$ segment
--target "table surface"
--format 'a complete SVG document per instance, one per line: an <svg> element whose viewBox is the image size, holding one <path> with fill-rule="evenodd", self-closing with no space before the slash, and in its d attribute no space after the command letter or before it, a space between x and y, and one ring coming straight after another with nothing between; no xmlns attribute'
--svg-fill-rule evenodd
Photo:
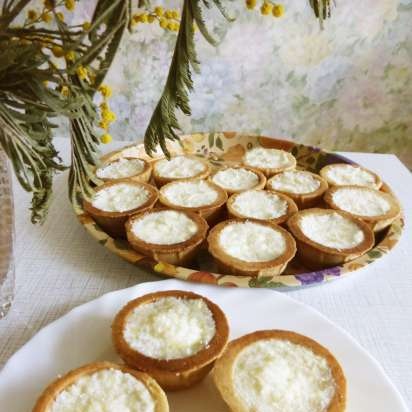
<svg viewBox="0 0 412 412"><path fill-rule="evenodd" d="M129 264L99 245L77 221L67 197L67 172L55 177L54 197L48 218L43 226L31 225L28 210L30 197L14 182L16 238L15 258L16 262L16 295L8 317L0 321L0 368L10 356L44 326L63 315L72 308L110 291L128 287L141 282L159 280L159 277ZM348 157L378 173L392 188L402 203L406 219L405 230L399 243L390 254L351 276L319 286L283 292L318 310L347 331L379 361L412 409L412 239L411 223L412 217L412 174L394 155L355 153L343 153ZM67 160L69 153L69 141L65 139L55 139L63 158ZM107 146L108 151L126 143L118 142Z"/></svg>

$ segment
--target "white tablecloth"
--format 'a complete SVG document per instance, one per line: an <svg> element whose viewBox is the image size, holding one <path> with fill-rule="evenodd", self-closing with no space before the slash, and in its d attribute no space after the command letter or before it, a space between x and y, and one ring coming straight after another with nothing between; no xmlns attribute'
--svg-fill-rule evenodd
<svg viewBox="0 0 412 412"><path fill-rule="evenodd" d="M32 226L27 209L29 196L14 184L17 241L15 253L16 265L16 294L10 314L0 322L0 368L13 353L41 328L74 307L112 290L123 288L142 282L160 278L125 262L102 247L90 237L76 219L67 197L67 172L56 177L54 198L47 221L43 226ZM377 172L392 187L402 203L406 217L406 226L401 241L391 253L353 276L327 284L285 293L317 309L354 336L382 365L408 403L412 408L412 233L411 229L412 209L412 176L405 166L393 155L346 153L348 157ZM68 158L69 151L67 139L57 139L63 158ZM107 149L113 149L116 144L112 144Z"/></svg>

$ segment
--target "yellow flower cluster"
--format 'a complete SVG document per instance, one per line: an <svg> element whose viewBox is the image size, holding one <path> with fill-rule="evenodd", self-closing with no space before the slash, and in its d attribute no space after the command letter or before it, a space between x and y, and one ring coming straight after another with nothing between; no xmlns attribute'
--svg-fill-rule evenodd
<svg viewBox="0 0 412 412"><path fill-rule="evenodd" d="M111 142L112 138L108 131L110 124L116 120L116 115L110 108L108 102L108 98L110 98L112 94L112 91L109 85L101 84L98 89L103 98L103 102L100 105L100 111L101 119L98 124L100 128L106 132L101 136L101 142L105 144Z"/></svg>
<svg viewBox="0 0 412 412"><path fill-rule="evenodd" d="M136 14L133 15L132 20L132 26L141 23L152 23L157 21L160 27L166 30L174 31L178 31L180 26L179 19L180 15L178 10L170 9L166 10L161 6L156 6L151 12Z"/></svg>
<svg viewBox="0 0 412 412"><path fill-rule="evenodd" d="M266 0L264 0L260 8L260 11L262 15L272 15L277 18L283 16L285 12L285 7L281 4L276 4L270 1ZM254 10L257 5L257 0L247 0L245 1L246 7L250 10Z"/></svg>

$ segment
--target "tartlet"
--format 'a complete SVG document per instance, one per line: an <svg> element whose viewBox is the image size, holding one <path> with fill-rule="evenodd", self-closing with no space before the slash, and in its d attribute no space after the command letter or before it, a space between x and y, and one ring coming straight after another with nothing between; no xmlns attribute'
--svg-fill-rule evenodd
<svg viewBox="0 0 412 412"><path fill-rule="evenodd" d="M390 194L365 187L355 186L334 186L325 193L324 199L327 205L333 209L345 211L354 217L362 220L369 224L375 232L381 231L390 225L400 214L400 206L396 199Z"/></svg>
<svg viewBox="0 0 412 412"><path fill-rule="evenodd" d="M274 410L279 411L341 412L345 411L346 401L346 381L343 370L333 355L324 347L312 339L294 332L279 330L262 330L241 337L229 343L224 353L216 362L213 371L213 379L222 397L232 412L270 411Z"/></svg>
<svg viewBox="0 0 412 412"><path fill-rule="evenodd" d="M160 203L169 208L180 210L192 211L197 213L201 216L210 224L214 224L220 217L223 207L227 200L227 194L222 188L206 180L195 179L176 182L171 182L161 187L159 191L159 199Z"/></svg>
<svg viewBox="0 0 412 412"><path fill-rule="evenodd" d="M267 178L273 175L288 170L293 170L296 166L296 159L292 154L283 150L259 147L257 147L247 151L243 158L243 164L250 167L260 170Z"/></svg>
<svg viewBox="0 0 412 412"><path fill-rule="evenodd" d="M246 190L257 189L264 189L266 182L266 178L263 173L256 169L245 166L228 166L218 170L211 176L209 180L223 189L229 194L238 193Z"/></svg>
<svg viewBox="0 0 412 412"><path fill-rule="evenodd" d="M374 244L374 234L369 225L345 212L328 209L313 208L301 211L292 216L287 223L289 229L296 239L297 245L297 255L301 261L309 267L314 269L331 266L339 265L356 258L362 255L372 248Z"/></svg>
<svg viewBox="0 0 412 412"><path fill-rule="evenodd" d="M128 218L132 215L139 212L143 212L152 208L158 199L158 192L156 188L148 184L128 179L123 179L105 183L95 188L95 192L90 200L83 200L83 209L109 234L113 237L125 237L125 224Z"/></svg>
<svg viewBox="0 0 412 412"><path fill-rule="evenodd" d="M331 186L340 186L353 185L373 188L374 189L380 189L382 185L382 181L378 175L371 171L358 165L341 163L336 163L325 166L318 172L327 182Z"/></svg>
<svg viewBox="0 0 412 412"><path fill-rule="evenodd" d="M296 252L296 248L295 241L288 231L272 223L265 221L258 221L235 219L231 219L220 223L210 230L207 240L209 253L212 255L222 273L229 274L255 276L265 275L269 276L278 275L282 273L286 267L288 262L293 258Z"/></svg>
<svg viewBox="0 0 412 412"><path fill-rule="evenodd" d="M74 370L59 378L48 386L41 395L34 407L33 412L64 412L68 410L131 410L137 408L142 412L169 412L169 407L165 393L152 377L144 373L123 366L108 362L95 362Z"/></svg>
<svg viewBox="0 0 412 412"><path fill-rule="evenodd" d="M322 199L323 195L329 186L324 179L318 175L307 171L295 170L290 170L275 175L268 180L266 187L271 190L286 194L295 201L299 209L302 209L312 207L318 204Z"/></svg>
<svg viewBox="0 0 412 412"><path fill-rule="evenodd" d="M227 206L229 218L246 219L261 220L268 221L275 224L283 224L290 216L298 211L298 209L294 201L286 195L268 190L251 190L233 194L228 200L226 206Z"/></svg>
<svg viewBox="0 0 412 412"><path fill-rule="evenodd" d="M152 175L157 186L160 187L172 181L190 179L204 179L208 177L210 173L210 164L204 159L190 155L181 155L173 157L169 160L165 158L160 159L154 162Z"/></svg>
<svg viewBox="0 0 412 412"><path fill-rule="evenodd" d="M229 327L225 314L218 306L203 296L187 291L164 291L145 295L129 302L116 316L112 325L112 335L115 348L122 359L132 367L150 374L166 390L177 390L189 387L204 378L213 366L215 359L219 357L225 348L229 337Z"/></svg>
<svg viewBox="0 0 412 412"><path fill-rule="evenodd" d="M96 169L96 176L104 182L114 181L127 178L139 182L148 182L150 179L152 171L152 167L150 163L144 159L128 157L122 157L103 164Z"/></svg>
<svg viewBox="0 0 412 412"><path fill-rule="evenodd" d="M131 246L137 251L158 261L162 261L167 263L184 265L190 263L195 256L206 236L208 224L198 213L187 211L156 208L142 213L131 216L126 223L126 228L127 238Z"/></svg>

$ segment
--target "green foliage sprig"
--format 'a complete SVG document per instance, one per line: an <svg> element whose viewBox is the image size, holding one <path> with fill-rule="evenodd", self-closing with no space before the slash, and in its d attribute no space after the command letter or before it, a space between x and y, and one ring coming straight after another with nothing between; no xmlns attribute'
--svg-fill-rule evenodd
<svg viewBox="0 0 412 412"><path fill-rule="evenodd" d="M97 158L99 139L96 130L98 123L98 110L92 99L112 64L126 28L131 29L132 0L97 0L91 21L86 25L70 25L65 22L61 8L65 6L69 10L75 7L75 0L45 0L42 14L34 14L19 25L15 21L21 18L31 0L3 0L0 17L0 145L11 160L17 178L24 189L32 193L32 222L42 222L46 215L50 199L54 174L65 168L53 144L52 133L56 117L65 117L70 121L71 159L69 179L69 192L72 202L78 193L87 198L92 192L91 184L99 182L93 173ZM180 128L176 117L177 109L190 116L189 92L193 89L192 70L199 72L199 63L195 48L195 25L208 43L216 44L203 18L202 8L216 7L227 20L232 21L221 0L183 0L182 17L169 72L163 92L152 116L145 134L145 146L147 153L151 154L159 144L165 155L169 156L165 140L177 140ZM321 25L331 12L331 0L308 0ZM138 6L149 9L151 5L149 0L138 0ZM41 21L50 21L53 16L53 26L41 27ZM63 64L57 65L53 56L63 58ZM165 24L158 15L161 27ZM170 29L179 26L175 21Z"/></svg>

